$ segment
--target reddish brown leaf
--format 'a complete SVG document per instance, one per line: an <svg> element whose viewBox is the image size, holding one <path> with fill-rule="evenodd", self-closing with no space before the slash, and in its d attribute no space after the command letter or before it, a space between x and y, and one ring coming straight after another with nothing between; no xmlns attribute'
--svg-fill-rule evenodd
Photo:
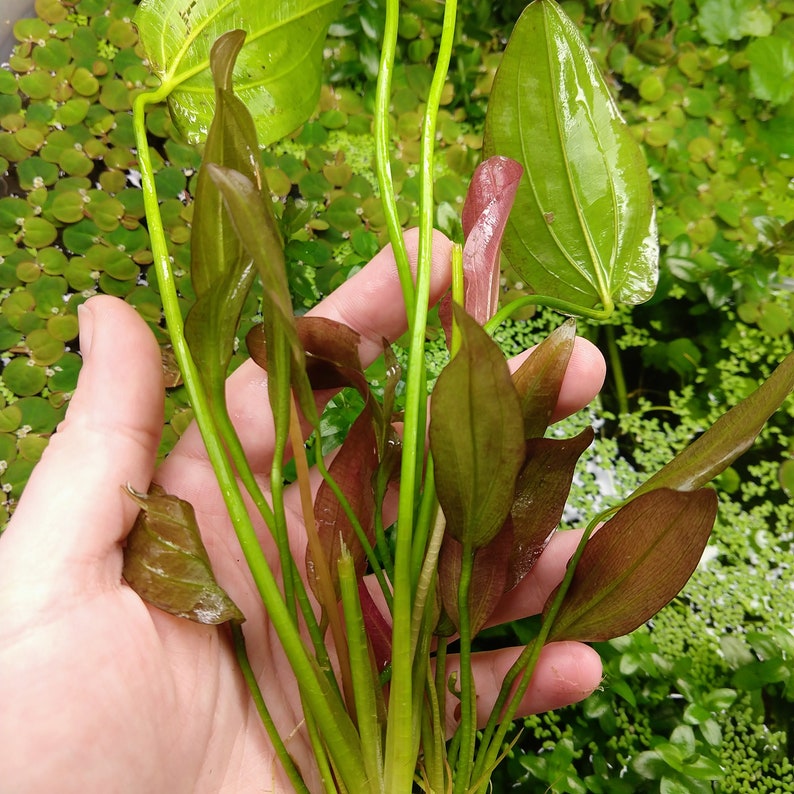
<svg viewBox="0 0 794 794"><path fill-rule="evenodd" d="M469 608L472 637L485 625L504 593L508 564L512 541L509 520L507 524L489 544L476 550L469 594ZM445 535L439 558L438 571L439 590L444 611L454 626L459 628L459 590L462 561L462 545L451 536Z"/></svg>
<svg viewBox="0 0 794 794"><path fill-rule="evenodd" d="M461 332L462 342L459 352L439 376L431 400L430 444L434 459L438 498L447 521L447 531L458 540L468 537L475 547L487 545L500 530L511 508L516 478L524 459L523 425L518 398L502 353L481 327L458 306L454 306L455 317Z"/></svg>
<svg viewBox="0 0 794 794"><path fill-rule="evenodd" d="M375 658L377 669L381 672L391 661L392 635L392 625L384 616L375 603L366 585L363 580L359 580L358 590L366 632Z"/></svg>
<svg viewBox="0 0 794 794"><path fill-rule="evenodd" d="M370 543L374 541L374 517L375 505L371 482L378 463L375 437L370 410L366 406L352 426L344 442L329 467L329 473L344 494ZM318 533L332 575L335 591L339 594L337 562L341 554L343 543L352 558L358 575L363 575L366 569L366 558L364 549L353 526L339 501L329 485L323 481L315 498L314 510ZM306 551L306 567L309 584L317 595L313 560L310 551Z"/></svg>
<svg viewBox="0 0 794 794"><path fill-rule="evenodd" d="M545 338L513 374L513 381L520 398L524 420L524 431L526 439L542 437L549 425L558 400L560 390L575 342L576 325L574 319L569 319Z"/></svg>
<svg viewBox="0 0 794 794"><path fill-rule="evenodd" d="M647 621L676 596L696 568L709 537L716 516L717 498L715 490L705 489L686 492L664 489L653 490L628 502L590 539L578 564L569 590L552 628L549 640L603 641L629 633ZM556 595L556 591L549 596L544 611L545 616Z"/></svg>
<svg viewBox="0 0 794 794"><path fill-rule="evenodd" d="M565 506L576 465L582 453L592 442L594 435L592 428L588 427L574 438L564 439L536 438L527 442L527 458L517 480L515 498L511 511L513 531L513 546L510 554L506 590L512 589L527 575L544 549L551 534L559 523Z"/></svg>
<svg viewBox="0 0 794 794"><path fill-rule="evenodd" d="M126 491L141 509L126 542L122 575L135 592L147 602L171 614L205 624L218 624L231 620L242 622L244 618L239 609L215 580L208 555L201 539L193 508L188 502L167 494L160 488L153 485L148 494L137 493L128 486Z"/></svg>

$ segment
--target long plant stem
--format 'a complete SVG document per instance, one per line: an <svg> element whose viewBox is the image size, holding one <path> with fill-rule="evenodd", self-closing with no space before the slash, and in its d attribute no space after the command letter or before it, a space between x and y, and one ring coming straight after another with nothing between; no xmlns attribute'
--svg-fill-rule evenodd
<svg viewBox="0 0 794 794"><path fill-rule="evenodd" d="M494 707L484 730L474 772L475 777L481 776L496 763L502 743L512 720L529 685L541 652L553 629L554 622L572 582L578 564L587 543L595 528L618 509L619 505L610 508L597 516L588 524L576 549L568 564L564 577L557 590L551 605L544 617L538 634L524 650L505 676Z"/></svg>
<svg viewBox="0 0 794 794"><path fill-rule="evenodd" d="M399 0L386 0L386 17L376 89L376 108L374 126L374 133L376 152L376 168L381 200L408 316L409 326L412 321L415 298L414 284L397 210L396 197L391 172L390 153L390 111L392 76L395 62L396 48L399 20Z"/></svg>
<svg viewBox="0 0 794 794"><path fill-rule="evenodd" d="M515 299L495 313L488 322L484 325L484 329L491 334L516 311L529 306L546 306L571 316L581 316L599 320L604 320L610 317L614 310L614 306L606 307L601 309L584 307L568 301L548 296L531 294Z"/></svg>
<svg viewBox="0 0 794 794"><path fill-rule="evenodd" d="M282 598L280 590L262 549L246 508L240 488L211 415L207 395L201 387L200 377L186 342L175 282L170 262L158 200L146 135L145 114L147 106L162 101L168 94L171 87L165 84L154 92L138 94L133 103L133 126L138 154L144 200L153 257L166 318L174 351L207 453L214 470L234 528L255 583L306 699L339 765L341 774L351 788L358 789L364 785L363 761L358 737L349 718L309 657L300 635Z"/></svg>
<svg viewBox="0 0 794 794"><path fill-rule="evenodd" d="M309 790L289 754L268 710L248 657L242 626L233 621L230 625L235 654L242 673L253 699L256 708L262 722L292 785L298 794L309 794Z"/></svg>
<svg viewBox="0 0 794 794"><path fill-rule="evenodd" d="M461 557L462 561L458 594L460 649L459 658L460 662L461 718L458 730L460 734L460 747L453 794L463 794L467 789L471 778L474 759L476 720L476 698L475 685L471 665L471 652L472 630L469 605L474 559L474 550L470 538L464 534Z"/></svg>
<svg viewBox="0 0 794 794"><path fill-rule="evenodd" d="M456 0L447 0L436 68L430 86L421 138L421 170L419 240L415 296L412 303L406 293L406 307L413 307L413 317L409 320L410 336L409 359L406 386L406 403L395 553L392 652L393 661L386 744L386 776L391 791L401 794L411 790L418 749L418 737L414 735L411 710L415 700L411 646L412 590L412 542L414 530L414 515L425 442L426 382L424 344L428 310L432 257L433 211L433 171L436 122L440 98L449 65L455 28ZM398 0L391 0L387 5L387 18L396 18L399 12ZM384 102L378 106L381 117L387 108ZM424 676L418 683L424 688ZM379 160L387 153L381 151Z"/></svg>

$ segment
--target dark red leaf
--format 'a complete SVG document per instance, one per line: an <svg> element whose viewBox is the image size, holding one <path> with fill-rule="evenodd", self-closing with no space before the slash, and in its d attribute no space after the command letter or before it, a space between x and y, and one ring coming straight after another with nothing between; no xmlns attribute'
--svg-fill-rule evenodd
<svg viewBox="0 0 794 794"><path fill-rule="evenodd" d="M527 442L527 458L517 480L515 498L511 511L513 534L513 546L510 554L506 590L512 589L527 575L544 549L551 534L559 523L566 503L576 464L584 451L592 442L594 435L592 428L588 427L574 438L566 439L536 438Z"/></svg>
<svg viewBox="0 0 794 794"><path fill-rule="evenodd" d="M374 540L374 520L375 504L371 482L378 463L375 434L373 427L371 413L367 405L352 426L344 442L329 467L329 472L347 499L371 545ZM337 563L344 545L352 558L358 575L364 575L367 563L364 549L345 511L330 486L324 481L320 486L315 499L314 510L318 534L330 569L335 591L339 595ZM306 567L309 584L318 596L311 552L307 547L306 558Z"/></svg>

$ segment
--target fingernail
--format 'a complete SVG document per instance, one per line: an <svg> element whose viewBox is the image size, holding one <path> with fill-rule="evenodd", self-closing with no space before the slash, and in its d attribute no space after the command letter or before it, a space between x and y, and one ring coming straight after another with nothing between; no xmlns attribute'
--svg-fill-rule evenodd
<svg viewBox="0 0 794 794"><path fill-rule="evenodd" d="M79 337L80 351L84 361L89 357L93 333L93 315L91 309L82 304L78 306L77 312L79 328Z"/></svg>

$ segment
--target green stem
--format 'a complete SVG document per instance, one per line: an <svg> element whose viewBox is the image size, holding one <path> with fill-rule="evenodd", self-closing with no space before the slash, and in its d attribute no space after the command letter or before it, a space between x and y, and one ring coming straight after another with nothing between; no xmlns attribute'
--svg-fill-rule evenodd
<svg viewBox="0 0 794 794"><path fill-rule="evenodd" d="M278 757L284 768L291 783L298 794L309 794L309 790L288 752L268 710L248 657L242 628L239 623L231 622L230 626L235 654L242 673L250 692L258 713Z"/></svg>
<svg viewBox="0 0 794 794"><path fill-rule="evenodd" d="M390 109L392 76L394 68L399 21L399 0L386 0L386 17L376 89L376 107L374 117L374 132L376 155L376 168L381 200L406 307L409 325L412 323L415 298L414 284L397 210L396 198L390 163Z"/></svg>
<svg viewBox="0 0 794 794"><path fill-rule="evenodd" d="M604 330L606 335L607 347L610 363L610 369L613 379L618 407L618 415L623 416L627 414L629 410L626 383L623 368L616 341L614 326L610 325L605 325Z"/></svg>
<svg viewBox="0 0 794 794"><path fill-rule="evenodd" d="M411 644L412 594L412 542L414 527L414 513L425 443L426 379L424 346L430 289L434 205L433 200L433 174L436 119L450 58L455 30L456 0L446 0L442 32L436 66L429 91L421 139L421 166L419 245L415 298L412 305L406 293L406 305L413 308L413 320L409 321L410 337L402 459L395 556L392 649L393 661L386 743L386 778L391 791L401 794L411 790L418 749L418 737L413 734L414 721L411 712L414 701ZM398 1L392 0L387 5L387 17L396 17L400 11ZM380 117L388 108L383 101L378 107ZM388 153L381 150L378 159L388 161Z"/></svg>
<svg viewBox="0 0 794 794"><path fill-rule="evenodd" d="M222 410L218 410L218 400L213 415L238 475L243 484L266 523L275 541L274 516L250 466L238 436L224 405ZM326 670L329 681L336 687L336 681L321 631L301 577L294 570L293 579L296 585L295 593L314 648L316 657L321 669ZM290 564L295 568L295 563L290 554Z"/></svg>
<svg viewBox="0 0 794 794"><path fill-rule="evenodd" d="M352 557L344 553L339 560L337 566L346 629L355 706L358 728L362 744L365 765L370 784L369 790L375 794L382 794L384 789L382 739L381 728L378 719L378 708L375 694L377 686L358 592L358 583Z"/></svg>
<svg viewBox="0 0 794 794"><path fill-rule="evenodd" d="M361 788L364 784L363 761L357 734L342 706L319 673L309 656L298 631L282 598L280 590L262 549L246 508L240 488L212 418L207 395L201 387L200 377L187 345L159 207L145 128L146 106L163 101L171 87L165 84L154 92L137 95L133 105L133 121L151 248L165 315L174 351L206 450L226 503L228 512L253 579L301 688L334 755L339 761L339 769L352 789Z"/></svg>
<svg viewBox="0 0 794 794"><path fill-rule="evenodd" d="M551 605L544 617L538 635L525 648L504 678L499 695L483 732L480 748L474 770L475 778L481 776L495 763L510 724L530 683L541 652L551 633L556 617L569 589L578 564L587 543L595 528L618 509L619 505L602 512L589 523L584 531L576 550L568 563L564 577L557 590ZM520 675L522 679L514 686Z"/></svg>
<svg viewBox="0 0 794 794"><path fill-rule="evenodd" d="M529 306L546 306L571 316L582 316L598 320L608 319L614 311L614 306L599 309L583 307L574 303L553 297L531 294L515 299L495 313L491 319L484 326L485 331L492 335L496 329L516 311Z"/></svg>
<svg viewBox="0 0 794 794"><path fill-rule="evenodd" d="M451 262L452 276L452 301L462 307L465 303L465 289L462 254L462 248L459 244L455 244L452 249L452 258ZM452 359L456 355L461 343L461 335L459 327L453 316L450 345L450 356Z"/></svg>
<svg viewBox="0 0 794 794"><path fill-rule="evenodd" d="M454 794L463 794L468 788L473 768L476 732L476 690L471 665L471 643L472 639L469 603L475 551L470 537L464 536L462 546L461 569L458 593L460 659L461 719L458 728L461 738L454 785Z"/></svg>

